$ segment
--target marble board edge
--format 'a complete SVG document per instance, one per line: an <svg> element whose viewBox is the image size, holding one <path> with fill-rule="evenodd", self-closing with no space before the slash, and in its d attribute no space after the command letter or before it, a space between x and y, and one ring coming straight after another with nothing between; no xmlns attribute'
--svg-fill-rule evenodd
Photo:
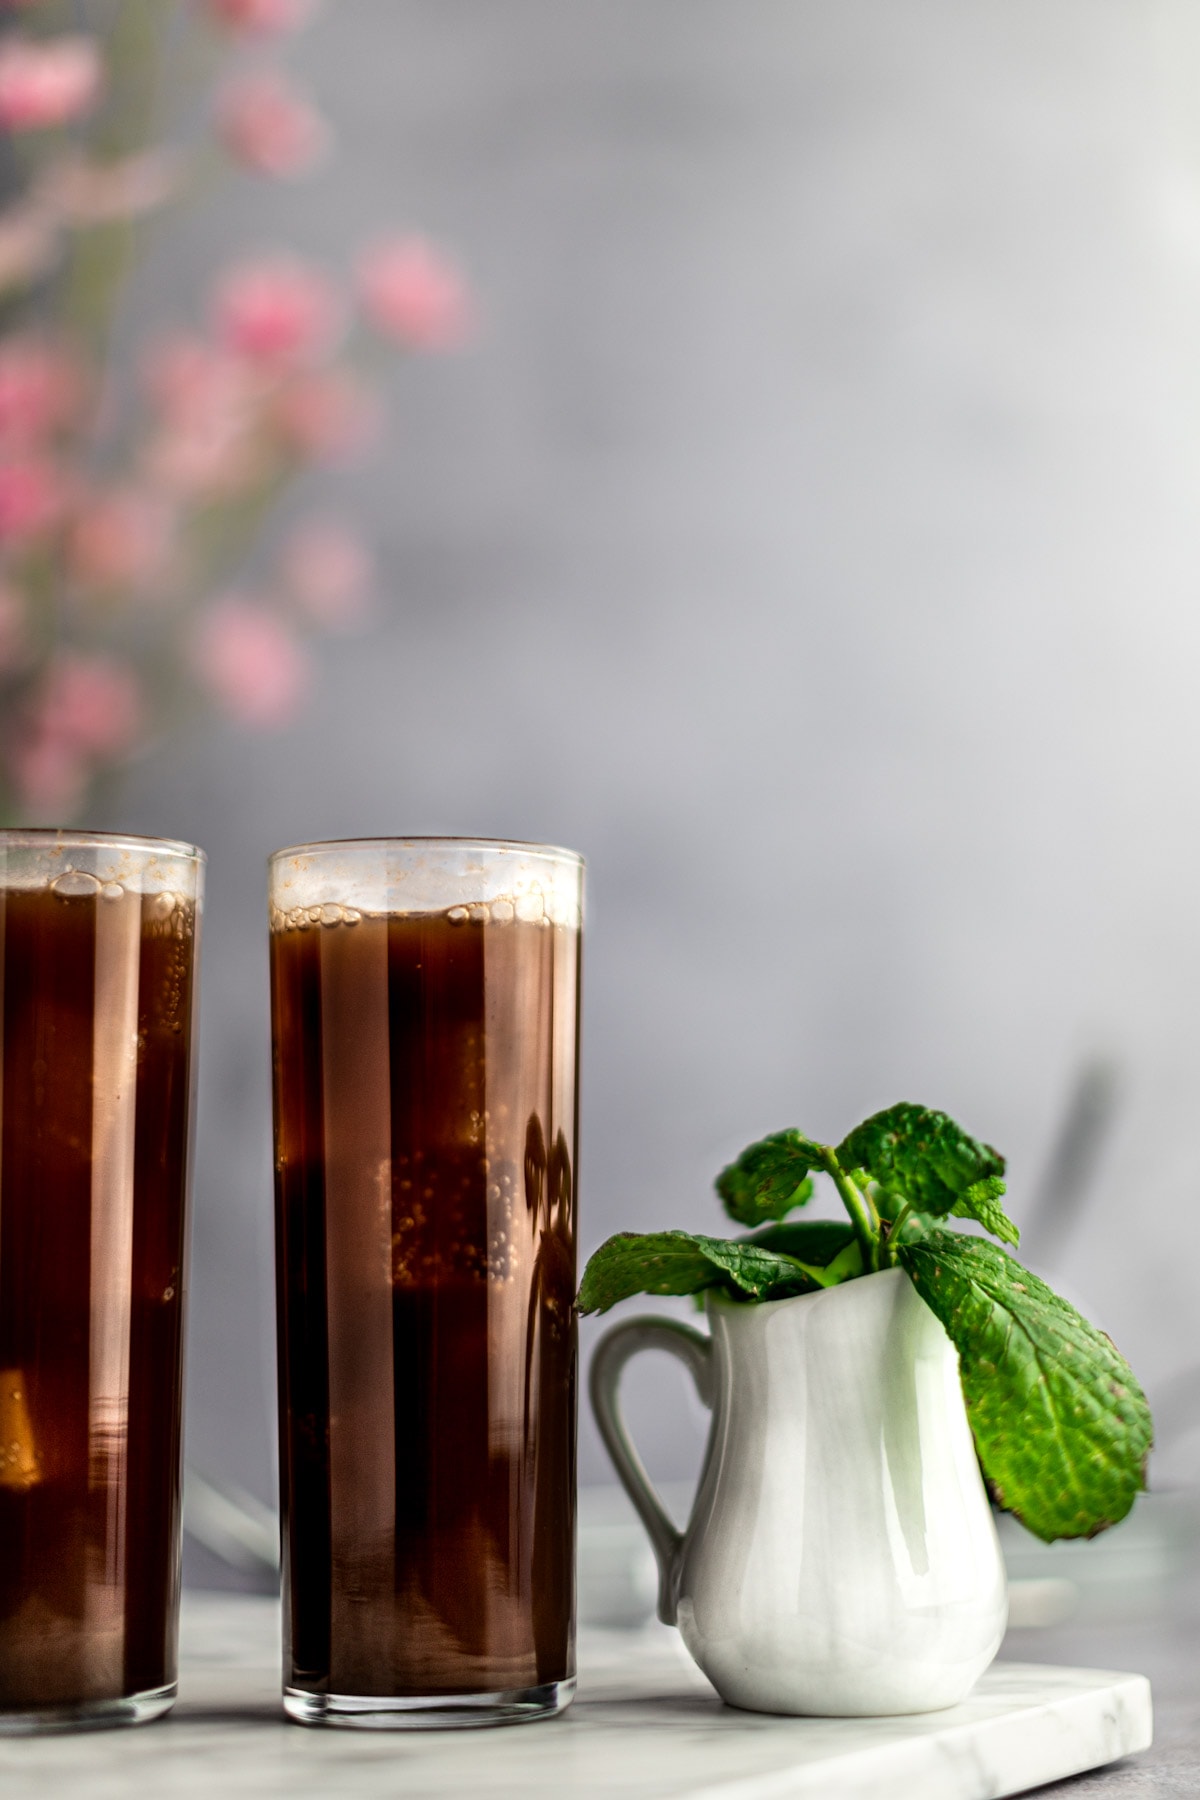
<svg viewBox="0 0 1200 1800"><path fill-rule="evenodd" d="M1053 1782L1096 1769L1150 1748L1154 1736L1150 1680L1141 1674L1049 1665L993 1664L993 1672L1011 1677L1054 1677L1059 1694L983 1718L947 1722L943 1729L865 1746L815 1763L689 1788L680 1800L877 1800L886 1793L888 1800L1008 1800Z"/></svg>

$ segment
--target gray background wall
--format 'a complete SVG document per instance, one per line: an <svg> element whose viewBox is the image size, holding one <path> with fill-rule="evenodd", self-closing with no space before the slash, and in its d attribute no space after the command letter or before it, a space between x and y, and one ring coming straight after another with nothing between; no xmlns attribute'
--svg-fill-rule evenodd
<svg viewBox="0 0 1200 1800"><path fill-rule="evenodd" d="M1181 0L574 0L336 0L292 56L336 122L341 156L301 187L247 184L158 249L140 305L143 318L202 283L215 259L264 239L342 256L379 220L421 224L461 254L480 295L482 334L468 354L402 365L389 378L397 421L387 449L362 472L327 480L363 510L379 543L386 614L371 637L335 646L305 721L273 741L214 726L166 747L138 771L123 800L123 826L195 837L211 854L191 1341L189 1443L199 1465L267 1497L273 1488L269 1105L263 854L276 844L320 836L429 831L548 838L590 858L582 1189L585 1248L620 1225L716 1226L711 1174L749 1138L791 1122L828 1136L898 1096L941 1104L1010 1152L1013 1214L1025 1222L1082 1060L1101 1053L1119 1066L1119 1106L1082 1222L1057 1260L1157 1393L1193 1362L1200 1022L1200 712L1197 708L1200 277L1200 25ZM662 1475L681 1475L695 1451L698 1421L665 1376L638 1409ZM1164 1453L1164 1475L1193 1471L1186 1435ZM602 1452L584 1429L583 1478L603 1478Z"/></svg>

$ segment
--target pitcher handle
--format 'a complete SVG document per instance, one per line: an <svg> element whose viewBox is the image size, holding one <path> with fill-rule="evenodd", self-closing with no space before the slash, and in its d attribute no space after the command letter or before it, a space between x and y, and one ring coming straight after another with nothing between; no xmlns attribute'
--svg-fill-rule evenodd
<svg viewBox="0 0 1200 1800"><path fill-rule="evenodd" d="M625 1426L619 1399L619 1384L625 1364L641 1350L659 1349L675 1356L687 1367L702 1403L711 1407L713 1400L712 1339L684 1323L661 1317L642 1317L615 1325L598 1341L592 1357L589 1380L590 1397L600 1434L621 1482L649 1534L659 1571L658 1617L666 1624L676 1623L678 1568L685 1535L678 1531L657 1494Z"/></svg>

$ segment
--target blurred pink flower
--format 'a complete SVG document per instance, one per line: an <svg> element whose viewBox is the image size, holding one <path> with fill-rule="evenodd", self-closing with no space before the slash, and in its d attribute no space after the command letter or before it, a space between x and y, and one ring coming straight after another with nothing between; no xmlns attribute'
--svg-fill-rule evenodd
<svg viewBox="0 0 1200 1800"><path fill-rule="evenodd" d="M262 438L234 426L228 426L218 421L199 421L195 426L166 431L147 446L140 465L146 480L175 497L209 501L241 495L260 483L269 472L270 464Z"/></svg>
<svg viewBox="0 0 1200 1800"><path fill-rule="evenodd" d="M430 243L416 236L383 242L367 250L360 259L358 269L358 291L365 316L379 333L413 349L434 350L451 348L463 342L470 332L471 314L467 288L457 271Z"/></svg>
<svg viewBox="0 0 1200 1800"><path fill-rule="evenodd" d="M15 585L0 578L0 671L10 671L23 665L29 653L27 608L23 595Z"/></svg>
<svg viewBox="0 0 1200 1800"><path fill-rule="evenodd" d="M26 205L12 208L0 217L0 295L27 285L51 267L55 259L58 241L52 222L40 207Z"/></svg>
<svg viewBox="0 0 1200 1800"><path fill-rule="evenodd" d="M16 797L24 814L34 823L45 824L69 820L77 811L86 791L89 775L86 759L68 743L25 727L19 727L7 754L9 772Z"/></svg>
<svg viewBox="0 0 1200 1800"><path fill-rule="evenodd" d="M171 551L171 514L160 498L130 486L89 495L76 507L66 547L69 571L80 584L97 589L140 592L166 573Z"/></svg>
<svg viewBox="0 0 1200 1800"><path fill-rule="evenodd" d="M284 77L269 70L232 79L217 98L217 122L220 138L232 156L245 167L269 176L286 177L304 173L316 163L329 145L329 131L322 117Z"/></svg>
<svg viewBox="0 0 1200 1800"><path fill-rule="evenodd" d="M352 629L366 622L372 612L370 590L373 573L372 559L360 538L347 526L333 519L304 521L292 531L284 545L281 557L281 575L286 589L311 622L325 629L339 630Z"/></svg>
<svg viewBox="0 0 1200 1800"><path fill-rule="evenodd" d="M15 36L0 44L0 129L17 132L64 125L88 111L100 93L103 67L96 43L88 37L72 34L38 40Z"/></svg>
<svg viewBox="0 0 1200 1800"><path fill-rule="evenodd" d="M0 459L0 545L18 549L23 548L40 538L57 523L67 502L67 485L61 471L44 457L33 455Z"/></svg>
<svg viewBox="0 0 1200 1800"><path fill-rule="evenodd" d="M142 704L139 686L132 668L117 658L103 654L63 650L55 654L32 712L36 735L68 746L78 753L108 758L126 752L137 737L142 721Z"/></svg>
<svg viewBox="0 0 1200 1800"><path fill-rule="evenodd" d="M196 495L240 492L255 483L265 471L265 449L259 429L268 381L248 364L198 337L181 333L151 348L142 361L142 378L162 428L149 445L142 463L150 479L176 493Z"/></svg>
<svg viewBox="0 0 1200 1800"><path fill-rule="evenodd" d="M310 689L313 665L306 650L280 616L259 601L234 593L214 603L198 625L191 644L193 666L199 679L228 713L244 724L261 729L278 728L294 716Z"/></svg>
<svg viewBox="0 0 1200 1800"><path fill-rule="evenodd" d="M172 425L188 426L200 419L243 420L255 409L263 391L263 379L242 361L197 335L181 332L152 345L141 361L142 381L154 405Z"/></svg>
<svg viewBox="0 0 1200 1800"><path fill-rule="evenodd" d="M288 449L306 460L328 460L346 456L362 448L374 433L378 422L378 408L359 382L341 370L302 372L280 389L272 402L272 418Z"/></svg>
<svg viewBox="0 0 1200 1800"><path fill-rule="evenodd" d="M142 727L143 711L140 689L133 669L120 659L106 654L63 650L54 655L38 689L18 723L8 751L9 770L20 802L36 820L70 816L83 798L94 761L121 757L131 749Z"/></svg>
<svg viewBox="0 0 1200 1800"><path fill-rule="evenodd" d="M200 0L204 8L215 21L237 34L249 36L274 34L296 29L306 21L313 9L312 0Z"/></svg>
<svg viewBox="0 0 1200 1800"><path fill-rule="evenodd" d="M54 161L36 184L36 196L47 213L73 225L88 225L139 217L163 204L173 193L177 173L170 154L158 149L104 162L91 161L82 156L68 155Z"/></svg>
<svg viewBox="0 0 1200 1800"><path fill-rule="evenodd" d="M47 437L70 421L79 401L81 386L80 372L74 357L64 348L34 334L26 333L0 340L0 445L11 448L33 444Z"/></svg>
<svg viewBox="0 0 1200 1800"><path fill-rule="evenodd" d="M232 268L215 288L212 305L218 338L226 348L254 363L276 367L311 363L334 344L340 322L340 310L334 285L323 272L290 257L280 256Z"/></svg>

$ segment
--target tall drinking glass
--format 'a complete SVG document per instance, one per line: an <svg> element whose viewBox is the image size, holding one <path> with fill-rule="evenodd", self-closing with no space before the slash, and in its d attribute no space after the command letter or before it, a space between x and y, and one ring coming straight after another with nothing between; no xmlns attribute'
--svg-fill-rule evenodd
<svg viewBox="0 0 1200 1800"><path fill-rule="evenodd" d="M186 844L84 833L0 832L0 1732L143 1721L165 1712L175 1697L180 1553L181 1368L196 976L204 855Z"/></svg>
<svg viewBox="0 0 1200 1800"><path fill-rule="evenodd" d="M382 1726L485 1724L553 1714L574 1692L575 1185L582 860L568 851L510 843L412 838L312 845L277 852L270 863L286 1711L305 1723Z"/></svg>

